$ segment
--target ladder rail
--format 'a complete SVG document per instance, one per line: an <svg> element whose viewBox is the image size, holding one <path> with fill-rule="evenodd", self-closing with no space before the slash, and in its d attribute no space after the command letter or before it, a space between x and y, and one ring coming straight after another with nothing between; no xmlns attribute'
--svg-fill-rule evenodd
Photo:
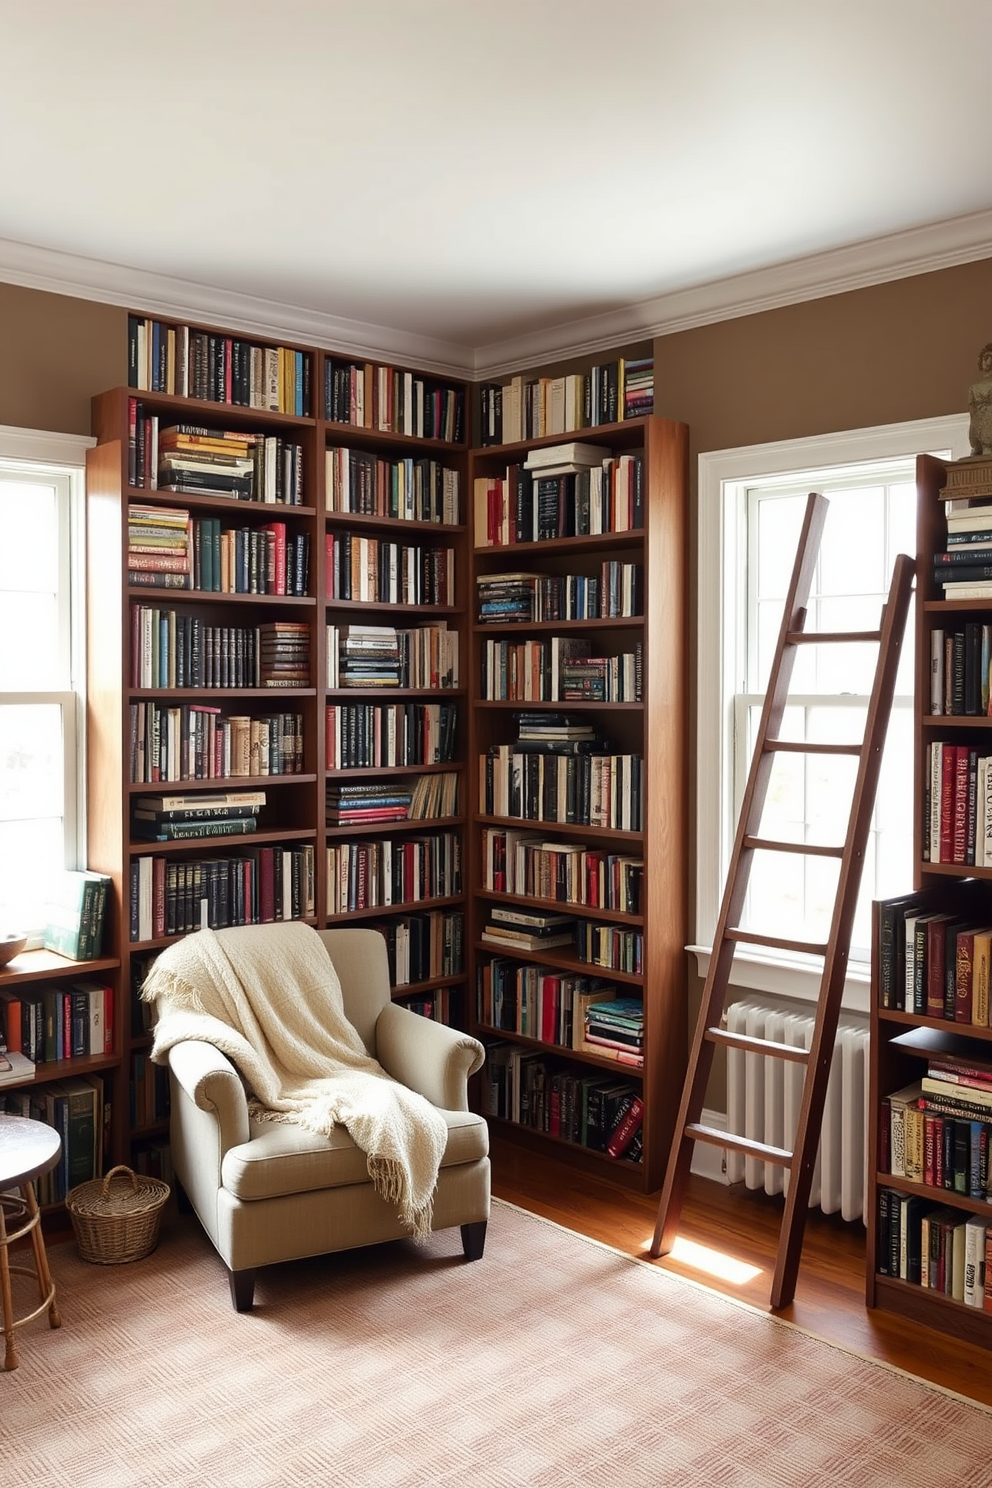
<svg viewBox="0 0 992 1488"><path fill-rule="evenodd" d="M806 610L828 506L824 495L810 492L800 534L797 556L783 608L782 620L738 823L730 862L738 870L728 873L689 1062L690 1077L685 1082L650 1254L656 1256L669 1251L674 1243L688 1181L693 1142L686 1134L691 1112L700 1112L713 1061L714 1045L705 1038L706 1028L719 1021L734 954L734 945L727 937L727 927L738 924L746 895L752 850L745 845L758 834L774 756L766 744L778 734L783 718L796 655L795 647L787 644L789 636L805 630Z"/></svg>
<svg viewBox="0 0 992 1488"><path fill-rule="evenodd" d="M755 851L779 850L839 858L838 882L827 942L802 944L823 959L810 1049L802 1054L806 1065L793 1150L764 1158L788 1168L790 1174L771 1295L772 1307L783 1307L794 1297L809 1198L870 823L916 567L913 558L898 556L878 631L818 634L805 632L806 607L827 508L825 497L810 494L737 828L659 1209L650 1253L653 1257L670 1251L676 1239L695 1140L719 1144L715 1131L699 1122L716 1046L751 1047L715 1025L722 1019L736 945L746 942L767 946L800 944L740 930L738 921L744 905ZM758 835L773 760L782 749L814 755L823 747L779 740L774 736L783 719L798 643L873 640L880 648L860 746L845 745L835 750L860 756L843 848L776 843ZM765 1040L752 1040L764 1057L792 1058L793 1051ZM752 1153L764 1145L724 1134L724 1147Z"/></svg>

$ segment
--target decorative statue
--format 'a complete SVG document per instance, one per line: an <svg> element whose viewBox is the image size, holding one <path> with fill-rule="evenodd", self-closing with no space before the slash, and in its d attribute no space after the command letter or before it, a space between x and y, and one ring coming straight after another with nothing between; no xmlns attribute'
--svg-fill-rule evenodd
<svg viewBox="0 0 992 1488"><path fill-rule="evenodd" d="M992 342L984 346L979 354L978 365L981 376L969 389L969 409L970 417L969 436L972 455L992 455Z"/></svg>

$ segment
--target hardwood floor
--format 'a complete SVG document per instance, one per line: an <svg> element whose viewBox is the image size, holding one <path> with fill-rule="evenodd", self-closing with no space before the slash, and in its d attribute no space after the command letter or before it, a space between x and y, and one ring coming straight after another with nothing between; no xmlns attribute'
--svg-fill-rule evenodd
<svg viewBox="0 0 992 1488"><path fill-rule="evenodd" d="M819 1336L865 1356L876 1358L992 1407L992 1353L889 1315L867 1311L864 1301L864 1229L813 1210L808 1219L795 1301L777 1315ZM498 1197L645 1260L657 1217L658 1196L635 1195L604 1176L592 1178L562 1161L525 1149L498 1131L492 1134L493 1192ZM769 1311L768 1296L779 1234L780 1206L776 1200L736 1187L732 1189L693 1176L682 1217L681 1238L753 1269L751 1277L739 1280L724 1280L669 1256L651 1263Z"/></svg>

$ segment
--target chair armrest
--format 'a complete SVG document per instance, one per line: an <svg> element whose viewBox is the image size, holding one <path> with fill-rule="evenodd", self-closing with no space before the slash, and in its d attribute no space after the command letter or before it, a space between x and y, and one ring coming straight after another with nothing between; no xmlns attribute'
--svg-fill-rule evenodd
<svg viewBox="0 0 992 1488"><path fill-rule="evenodd" d="M231 1147L249 1141L249 1131L247 1098L240 1078L233 1065L222 1052L209 1043L191 1040L178 1043L169 1050L168 1059L171 1071L184 1092L199 1110L213 1115L219 1129L219 1154L221 1158Z"/></svg>
<svg viewBox="0 0 992 1488"><path fill-rule="evenodd" d="M483 1066L486 1053L481 1043L470 1036L414 1013L394 1002L383 1009L376 1023L376 1056L383 1067L393 1078L422 1095L438 1108L456 1111L468 1111L467 1081L469 1077Z"/></svg>

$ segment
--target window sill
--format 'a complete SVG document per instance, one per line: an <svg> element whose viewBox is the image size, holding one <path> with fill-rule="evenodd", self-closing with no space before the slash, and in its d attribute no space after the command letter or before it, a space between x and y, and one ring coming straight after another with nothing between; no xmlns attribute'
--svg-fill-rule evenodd
<svg viewBox="0 0 992 1488"><path fill-rule="evenodd" d="M740 950L734 956L730 985L745 993L754 991L795 1003L816 1003L819 994L821 978L820 963L787 959ZM848 970L841 1006L843 1011L867 1017L870 1011L870 976L867 967ZM689 945L686 949L695 956L698 975L704 979L708 973L712 952L712 946Z"/></svg>

